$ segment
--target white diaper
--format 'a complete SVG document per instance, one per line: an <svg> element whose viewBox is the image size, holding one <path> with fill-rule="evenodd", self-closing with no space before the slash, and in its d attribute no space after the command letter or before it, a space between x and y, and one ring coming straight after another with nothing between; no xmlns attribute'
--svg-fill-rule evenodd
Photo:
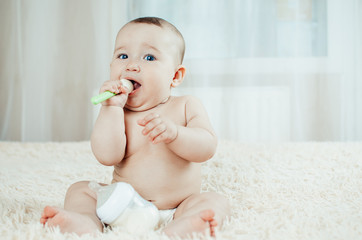
<svg viewBox="0 0 362 240"><path fill-rule="evenodd" d="M158 227L164 227L173 220L174 216L175 211L176 213L176 208L172 209L162 210L159 210L159 220Z"/></svg>

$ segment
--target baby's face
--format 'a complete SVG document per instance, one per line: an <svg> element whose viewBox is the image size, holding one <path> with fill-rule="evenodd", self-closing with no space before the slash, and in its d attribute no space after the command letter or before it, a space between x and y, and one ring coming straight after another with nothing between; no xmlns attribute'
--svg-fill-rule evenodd
<svg viewBox="0 0 362 240"><path fill-rule="evenodd" d="M178 58L179 46L173 33L169 29L150 24L142 23L129 23L119 31L116 41L114 54L111 65L111 80L128 79L132 81L134 85L134 91L130 93L125 107L130 110L135 111L142 111L150 109L158 105L167 99L170 95L172 81L178 68Z"/></svg>

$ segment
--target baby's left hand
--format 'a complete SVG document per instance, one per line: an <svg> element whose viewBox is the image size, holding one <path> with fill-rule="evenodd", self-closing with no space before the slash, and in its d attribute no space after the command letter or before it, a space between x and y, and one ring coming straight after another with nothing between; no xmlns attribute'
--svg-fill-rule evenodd
<svg viewBox="0 0 362 240"><path fill-rule="evenodd" d="M150 141L151 141L155 144L162 142L167 143L169 143L175 140L178 134L178 130L176 125L171 121L167 119L162 118L159 114L153 113L149 114L144 118L137 121L139 125L144 127L143 131L142 129L142 134L149 137Z"/></svg>

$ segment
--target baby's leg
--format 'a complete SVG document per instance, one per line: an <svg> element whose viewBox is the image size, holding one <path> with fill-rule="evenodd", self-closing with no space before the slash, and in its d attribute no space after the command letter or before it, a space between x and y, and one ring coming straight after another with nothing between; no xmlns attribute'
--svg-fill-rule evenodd
<svg viewBox="0 0 362 240"><path fill-rule="evenodd" d="M103 226L96 214L96 195L88 186L88 182L82 181L84 182L78 182L70 186L68 190L65 198L64 209L49 206L45 207L41 218L40 222L44 224L47 223L51 227L59 226L62 232L73 232L79 235L96 232L97 230L101 231L103 230Z"/></svg>
<svg viewBox="0 0 362 240"><path fill-rule="evenodd" d="M175 235L184 237L193 232L204 232L209 229L211 237L215 235L215 226L221 225L226 216L230 215L230 207L227 199L220 195L216 193L203 193L201 194L196 194L192 195L186 199L180 204L175 213L174 219L170 224L165 227L164 231L168 236Z"/></svg>

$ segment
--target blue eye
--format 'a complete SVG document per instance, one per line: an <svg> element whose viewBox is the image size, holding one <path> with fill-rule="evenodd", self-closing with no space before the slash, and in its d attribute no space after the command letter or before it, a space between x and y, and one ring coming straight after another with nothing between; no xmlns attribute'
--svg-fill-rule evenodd
<svg viewBox="0 0 362 240"><path fill-rule="evenodd" d="M126 59L129 57L125 54L121 54L117 57L120 59Z"/></svg>
<svg viewBox="0 0 362 240"><path fill-rule="evenodd" d="M143 58L147 61L153 61L157 59L153 56L148 54L149 55L147 55Z"/></svg>

